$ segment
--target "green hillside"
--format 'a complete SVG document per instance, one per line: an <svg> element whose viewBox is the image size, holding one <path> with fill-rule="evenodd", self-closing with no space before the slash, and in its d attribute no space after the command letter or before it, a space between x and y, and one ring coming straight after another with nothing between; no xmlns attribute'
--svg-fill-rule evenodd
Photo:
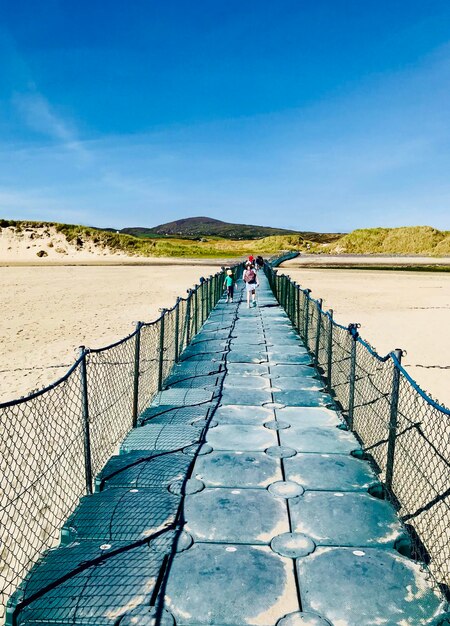
<svg viewBox="0 0 450 626"><path fill-rule="evenodd" d="M171 222L151 228L135 227L121 229L121 233L143 238L151 238L157 236L163 236L183 238L194 238L217 237L234 240L244 240L259 239L271 236L280 236L300 234L303 238L311 241L324 242L336 241L342 234L301 232L285 229L252 225L230 223L207 217L192 217Z"/></svg>
<svg viewBox="0 0 450 626"><path fill-rule="evenodd" d="M450 231L442 231L426 226L392 228L358 229L346 235L334 235L315 233L303 233L269 236L256 239L232 239L215 236L203 237L176 237L172 235L158 235L151 237L137 237L110 229L104 230L91 227L44 222L33 222L0 219L0 228L13 227L18 234L24 229L29 227L47 229L52 226L79 249L83 247L84 243L90 242L102 249L107 249L113 252L118 251L134 256L202 257L207 258L235 258L254 253L266 256L292 250L312 254L362 254L450 256Z"/></svg>

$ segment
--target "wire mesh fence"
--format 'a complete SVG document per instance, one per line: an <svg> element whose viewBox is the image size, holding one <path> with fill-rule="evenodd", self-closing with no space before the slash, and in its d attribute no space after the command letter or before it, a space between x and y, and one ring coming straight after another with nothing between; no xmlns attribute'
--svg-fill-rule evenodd
<svg viewBox="0 0 450 626"><path fill-rule="evenodd" d="M152 323L138 323L131 335L105 348L94 350L82 348L79 358L65 375L53 384L24 398L0 404L0 468L2 476L0 500L0 624L4 623L7 600L32 566L46 549L58 545L61 525L75 508L81 496L92 491L93 480L128 432L159 390L182 352L197 333L222 294L224 287L224 268L218 273L200 281L200 285L189 291L186 298L178 298L174 307L162 311L160 317ZM242 269L236 265L235 273L238 278Z"/></svg>
<svg viewBox="0 0 450 626"><path fill-rule="evenodd" d="M347 427L355 433L362 445L362 456L370 460L379 474L381 489L373 491L376 496L389 498L396 508L408 532L408 541L402 543L397 548L423 565L435 586L449 599L450 579L450 410L436 402L422 390L401 365L402 351L398 349L383 357L359 336L357 324L342 326L333 319L333 311L323 311L322 301L311 298L310 290L302 288L285 275L279 275L270 264L266 264L265 271L274 294L301 336L338 407L342 411Z"/></svg>

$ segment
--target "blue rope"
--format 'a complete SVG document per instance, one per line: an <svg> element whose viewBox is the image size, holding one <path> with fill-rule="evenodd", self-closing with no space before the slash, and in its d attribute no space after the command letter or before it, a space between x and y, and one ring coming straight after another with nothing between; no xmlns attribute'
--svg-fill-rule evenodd
<svg viewBox="0 0 450 626"><path fill-rule="evenodd" d="M424 400L438 410L446 415L450 415L450 409L444 406L439 404L435 401L423 391L417 383L402 366L393 351L388 356L392 359L394 365L402 374L408 381L411 385Z"/></svg>

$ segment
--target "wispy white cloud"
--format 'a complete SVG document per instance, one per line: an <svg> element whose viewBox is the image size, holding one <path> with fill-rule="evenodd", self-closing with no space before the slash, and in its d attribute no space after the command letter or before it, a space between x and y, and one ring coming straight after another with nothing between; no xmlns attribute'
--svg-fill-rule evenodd
<svg viewBox="0 0 450 626"><path fill-rule="evenodd" d="M91 155L79 138L74 125L66 120L55 112L46 98L40 92L34 91L25 93L16 93L13 97L13 103L19 113L30 129L44 135L56 140L62 143L65 149L75 154L83 164L91 162Z"/></svg>

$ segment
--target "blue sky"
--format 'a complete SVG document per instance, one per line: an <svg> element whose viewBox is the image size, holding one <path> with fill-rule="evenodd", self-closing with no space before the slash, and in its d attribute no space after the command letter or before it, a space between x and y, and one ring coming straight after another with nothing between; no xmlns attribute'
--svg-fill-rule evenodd
<svg viewBox="0 0 450 626"><path fill-rule="evenodd" d="M234 222L253 223L305 230L347 231L360 227L426 224L450 230L450 5L449 1L295 0L108 0L29 0L0 2L0 217L45 220L105 226L150 226L187 216L206 215Z"/></svg>

